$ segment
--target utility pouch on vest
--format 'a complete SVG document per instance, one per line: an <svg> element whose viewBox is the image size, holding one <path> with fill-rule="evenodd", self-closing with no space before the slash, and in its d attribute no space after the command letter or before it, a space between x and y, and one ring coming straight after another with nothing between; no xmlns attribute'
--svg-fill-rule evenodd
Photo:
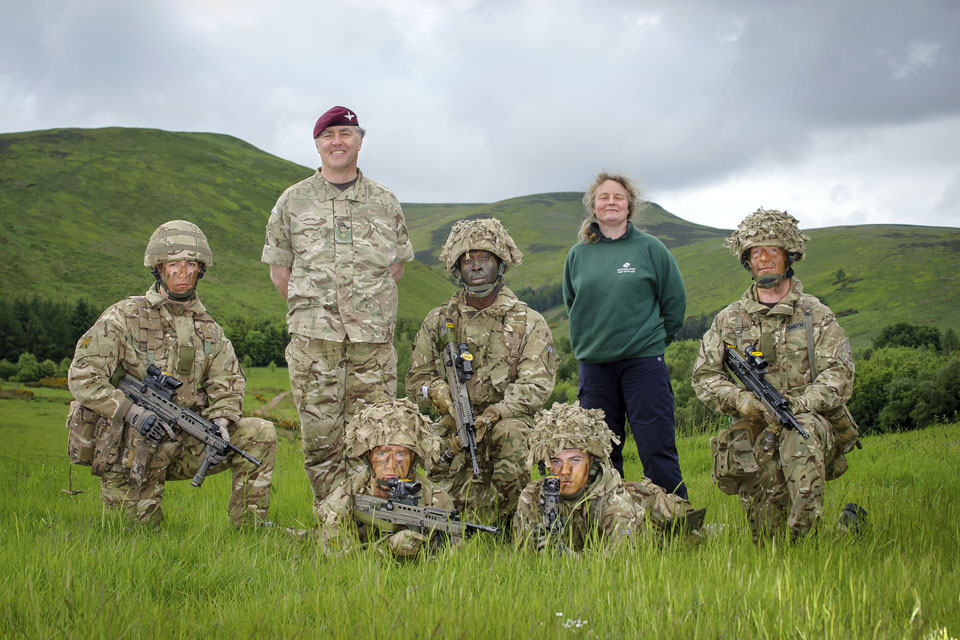
<svg viewBox="0 0 960 640"><path fill-rule="evenodd" d="M726 494L735 495L740 482L760 469L756 459L748 430L737 427L737 429L724 429L711 439L711 448L713 456L713 478L720 490Z"/></svg>
<svg viewBox="0 0 960 640"><path fill-rule="evenodd" d="M68 431L67 453L71 463L76 465L91 466L94 459L97 440L97 428L100 417L97 413L83 406L78 401L71 401L65 425Z"/></svg>
<svg viewBox="0 0 960 640"><path fill-rule="evenodd" d="M122 419L118 418L112 421L102 418L98 425L95 449L92 465L91 473L96 476L101 476L104 471L108 470L120 460L124 445L124 433L126 429Z"/></svg>
<svg viewBox="0 0 960 640"><path fill-rule="evenodd" d="M827 481L841 477L849 467L844 454L848 453L855 447L862 448L859 438L859 431L854 419L847 406L844 405L837 409L821 415L830 422L834 437L834 456L827 461L825 469Z"/></svg>

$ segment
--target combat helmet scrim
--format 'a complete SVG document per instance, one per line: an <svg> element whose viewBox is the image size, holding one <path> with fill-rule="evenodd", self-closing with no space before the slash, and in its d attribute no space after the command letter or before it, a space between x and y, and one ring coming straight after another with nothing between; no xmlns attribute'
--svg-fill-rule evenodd
<svg viewBox="0 0 960 640"><path fill-rule="evenodd" d="M799 230L798 220L785 211L774 210L766 210L762 207L742 220L737 229L726 239L726 245L738 259L746 270L751 271L749 253L751 249L761 246L773 246L783 248L787 254L787 269L782 278L793 276L791 264L803 258L805 249L805 242L810 238Z"/></svg>
<svg viewBox="0 0 960 640"><path fill-rule="evenodd" d="M521 265L523 255L500 221L494 218L461 220L454 224L440 252L440 259L444 264L447 271L471 294L478 297L489 295L502 281L503 274L513 265ZM496 255L499 261L498 277L495 283L480 285L468 285L464 283L459 272L459 260L469 250L486 250Z"/></svg>
<svg viewBox="0 0 960 640"><path fill-rule="evenodd" d="M398 445L407 447L415 453L414 465L421 464L427 470L440 453L442 442L432 427L431 422L419 412L415 404L405 398L369 404L356 414L346 426L343 440L345 457L356 459L362 458L375 447L383 445Z"/></svg>
<svg viewBox="0 0 960 640"><path fill-rule="evenodd" d="M608 461L613 448L613 441L619 442L619 438L610 431L604 419L604 412L600 409L584 409L577 405L556 403L549 409L543 409L534 417L534 426L529 436L530 450L528 458L528 465L540 464L548 467L553 456L566 449L580 449L589 453L594 457L594 462Z"/></svg>

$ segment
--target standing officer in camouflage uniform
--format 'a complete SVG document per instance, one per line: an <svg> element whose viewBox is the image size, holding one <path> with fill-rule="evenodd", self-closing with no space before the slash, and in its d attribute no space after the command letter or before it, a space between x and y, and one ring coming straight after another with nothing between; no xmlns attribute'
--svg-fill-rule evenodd
<svg viewBox="0 0 960 640"><path fill-rule="evenodd" d="M650 524L659 532L671 531L675 527L690 530L698 528L703 518L703 510L694 510L688 501L677 495L668 493L647 478L639 482L625 482L613 465L610 456L614 444L602 410L557 403L539 413L530 437L530 453L527 465L540 464L541 471L559 479L559 498L556 506L558 522L551 533L545 520L545 511L549 508L544 489L544 478L529 483L521 494L513 524L515 541L529 549L540 551L552 546L565 550L580 551L594 535L607 547L614 547Z"/></svg>
<svg viewBox="0 0 960 640"><path fill-rule="evenodd" d="M279 198L268 221L262 261L270 265L271 279L288 303L287 320L291 339L286 351L292 393L299 412L306 472L317 505L343 476L342 430L364 401L385 400L396 396L396 355L392 342L398 306L397 283L402 276L405 262L414 258L404 218L396 197L389 189L365 177L356 165L364 134L353 111L340 106L331 108L319 118L312 133L323 164L314 175L288 188Z"/></svg>
<svg viewBox="0 0 960 640"><path fill-rule="evenodd" d="M760 209L745 218L726 243L755 281L739 300L720 311L704 337L693 371L693 386L700 400L713 409L729 415L734 423L711 441L714 455L714 476L723 492L740 495L755 541L786 526L794 538L807 534L822 518L824 482L847 469L842 454L850 450L856 440L856 429L845 407L853 390L854 367L849 342L831 310L814 296L804 294L800 281L793 276L792 264L803 258L806 236L799 231L797 219L783 211ZM806 440L795 430L785 430L752 393L740 387L723 365L724 343L743 349L748 345L760 350L770 366L767 380L785 396L800 425L810 434Z"/></svg>
<svg viewBox="0 0 960 640"><path fill-rule="evenodd" d="M228 510L235 525L265 522L268 510L277 437L272 423L258 418L241 417L245 379L231 344L196 296L197 281L214 262L205 234L191 222L176 220L161 224L151 236L145 252L144 265L152 270L156 283L142 296L130 297L109 307L80 339L67 377L74 399L67 423L72 435L95 421L91 473L101 477L101 499L108 507L122 510L139 523L158 524L163 520L161 505L165 481L192 478L204 456L205 445L184 434L177 436L167 427L158 444L141 434L138 425L148 424L153 413L135 405L114 385L125 373L143 380L149 365L155 364L184 382L173 400L218 425L222 437L263 462L259 468L233 453L210 469L212 474L231 468L234 476ZM71 445L71 459L78 453Z"/></svg>
<svg viewBox="0 0 960 640"><path fill-rule="evenodd" d="M350 473L323 501L315 510L319 525L321 544L326 551L349 547L349 534L344 529L351 522L355 523L360 542L369 543L388 550L396 557L416 556L428 539L424 534L406 529L379 537L377 529L354 519L354 494L388 497L389 491L384 485L390 478L407 479L420 483L423 491L420 503L446 510L453 510L452 499L436 487L418 469L418 465L429 469L431 462L440 454L441 440L434 432L428 420L419 413L415 405L406 399L395 399L391 401L366 405L347 425L343 441Z"/></svg>
<svg viewBox="0 0 960 640"><path fill-rule="evenodd" d="M496 507L507 517L513 513L519 493L531 477L525 462L527 450L526 439L535 412L541 408L554 388L558 359L549 327L543 317L520 300L503 283L503 273L512 265L521 263L522 253L497 219L461 220L454 225L439 256L461 287L446 303L428 313L416 337L405 387L410 398L433 406L455 433L451 413L451 393L441 368L441 324L451 321L457 341L468 344L475 374L466 384L476 419L477 456L482 474L475 479L468 453L460 452L446 470L438 469L434 477L453 497L459 509Z"/></svg>

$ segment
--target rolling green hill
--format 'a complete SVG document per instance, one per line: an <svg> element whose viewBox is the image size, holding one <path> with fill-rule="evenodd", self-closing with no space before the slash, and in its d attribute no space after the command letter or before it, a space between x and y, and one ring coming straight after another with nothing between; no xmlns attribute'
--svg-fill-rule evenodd
<svg viewBox="0 0 960 640"><path fill-rule="evenodd" d="M309 175L312 170L270 155L238 139L218 134L170 132L144 129L110 128L102 129L67 129L0 135L0 238L6 258L0 264L0 292L4 297L32 295L56 299L86 299L101 308L121 298L145 291L153 279L142 263L143 250L152 231L163 221L180 217L196 223L205 231L214 252L214 265L201 284L201 297L215 317L282 317L287 308L269 280L269 267L259 262L267 217L278 196L286 187ZM401 286L401 316L420 317L447 296L452 287L441 277L421 265L410 265Z"/></svg>
<svg viewBox="0 0 960 640"><path fill-rule="evenodd" d="M805 258L794 267L807 292L815 294L830 306L856 347L867 347L884 326L898 322L931 325L942 329L960 327L960 229L897 225L863 225L806 230L810 237ZM738 297L750 283L750 276L719 241L702 241L674 249L683 274L688 296L688 315L715 312Z"/></svg>
<svg viewBox="0 0 960 640"><path fill-rule="evenodd" d="M226 135L123 128L100 129L63 129L0 135L0 238L6 259L0 262L0 296L37 296L61 300L87 299L99 308L147 288L152 278L142 266L142 253L150 233L163 221L180 217L197 223L208 234L216 262L201 286L201 296L215 317L282 318L286 308L269 281L267 266L259 262L265 222L281 190L310 174L312 170L270 155L242 141ZM872 225L808 230L813 239L797 271L807 290L822 297L838 314L856 346L866 346L884 325L902 321L957 328L960 305L960 229L893 225ZM501 219L524 252L524 263L507 274L510 287L555 287L559 283L565 254L574 242L583 214L580 193L552 193L520 197L490 204L403 204L418 260L409 264L400 288L400 316L418 320L454 290L438 261L439 250L454 222L460 218L494 216ZM689 223L650 202L638 213L638 225L661 239L677 256L688 291L688 315L714 312L740 295L750 279L721 244L728 231ZM547 312L558 333L564 333L562 309Z"/></svg>
<svg viewBox="0 0 960 640"><path fill-rule="evenodd" d="M443 269L438 258L441 247L454 223L461 218L495 217L501 220L524 254L523 264L509 272L507 280L511 285L537 287L559 282L562 266L568 250L576 241L577 233L584 216L581 193L566 192L533 195L515 198L491 204L428 205L418 204L403 204L418 260L442 273ZM659 237L670 249L700 240L722 237L730 232L686 222L653 203L648 203L637 214L642 218L641 227Z"/></svg>

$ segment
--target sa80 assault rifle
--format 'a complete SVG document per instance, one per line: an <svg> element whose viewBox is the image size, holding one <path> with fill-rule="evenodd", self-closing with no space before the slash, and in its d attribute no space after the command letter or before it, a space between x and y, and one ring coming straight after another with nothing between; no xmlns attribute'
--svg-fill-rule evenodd
<svg viewBox="0 0 960 640"><path fill-rule="evenodd" d="M158 419L170 426L193 437L206 445L203 460L191 483L195 487L200 487L207 474L213 458L234 452L256 465L260 466L262 461L252 456L221 437L217 425L194 412L177 404L173 399L183 382L165 373L157 365L150 364L143 382L130 375L124 375L116 385L133 403L150 411L157 415Z"/></svg>
<svg viewBox="0 0 960 640"><path fill-rule="evenodd" d="M465 383L473 376L472 362L473 358L466 344L457 342L452 321L445 318L443 326L446 328L438 338L438 343L441 348L442 362L451 396L451 404L461 450L467 450L471 458L474 477L479 477L480 473L476 453L475 416ZM454 454L448 450L441 459L447 463L451 462Z"/></svg>
<svg viewBox="0 0 960 640"><path fill-rule="evenodd" d="M543 482L540 502L543 512L541 526L542 542L544 546L552 543L558 552L563 553L567 548L562 541L562 535L565 524L563 517L559 513L559 497L560 481L556 475L547 475Z"/></svg>
<svg viewBox="0 0 960 640"><path fill-rule="evenodd" d="M413 481L392 478L387 481L390 492L389 497L385 498L362 494L354 494L354 515L360 521L387 531L398 531L402 529L410 529L423 534L429 535L438 533L450 539L464 539L478 531L497 534L498 528L463 521L457 510L449 511L434 507L420 505L421 495L421 483Z"/></svg>
<svg viewBox="0 0 960 640"><path fill-rule="evenodd" d="M796 430L804 439L808 439L809 435L798 422L790 410L786 398L766 380L768 362L763 358L763 354L752 345L747 345L745 349L746 354L740 352L734 345L725 344L724 362L738 379L759 399L766 409L776 416L780 423L784 428Z"/></svg>

